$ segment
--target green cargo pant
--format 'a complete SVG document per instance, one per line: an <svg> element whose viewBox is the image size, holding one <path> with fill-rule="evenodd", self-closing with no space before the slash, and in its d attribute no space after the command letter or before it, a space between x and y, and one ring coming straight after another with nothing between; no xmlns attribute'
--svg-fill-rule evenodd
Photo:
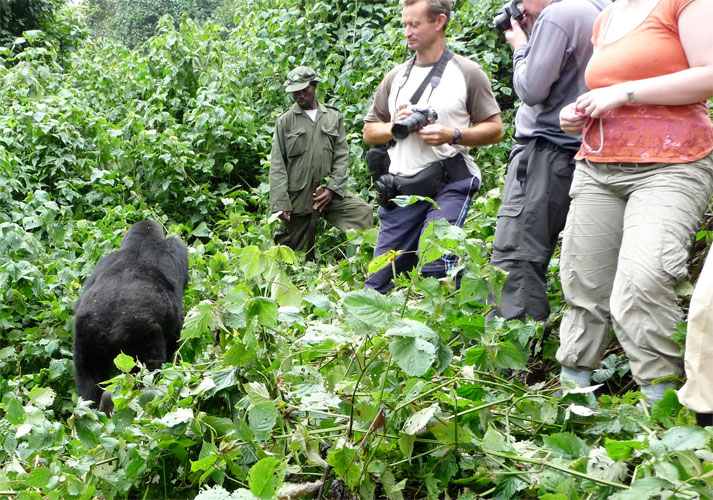
<svg viewBox="0 0 713 500"><path fill-rule="evenodd" d="M597 369L608 344L611 326L629 359L633 377L639 385L646 385L660 377L681 374L683 366L679 346L669 338L682 317L674 288L677 282L687 276L687 263L690 247L713 190L713 154L700 160L684 164L668 164L658 163L646 165L577 162L570 193L572 200L563 236L560 276L568 308L562 319L557 359L564 366L577 369Z"/></svg>
<svg viewBox="0 0 713 500"><path fill-rule="evenodd" d="M315 211L303 214L291 214L291 221L284 221L275 233L274 238L275 243L287 246L296 251L307 251L308 258L312 259L313 255L318 219L322 216L332 225L344 233L349 229L364 230L373 227L373 208L366 202L348 192L345 197L340 199L336 198L326 207L322 213Z"/></svg>

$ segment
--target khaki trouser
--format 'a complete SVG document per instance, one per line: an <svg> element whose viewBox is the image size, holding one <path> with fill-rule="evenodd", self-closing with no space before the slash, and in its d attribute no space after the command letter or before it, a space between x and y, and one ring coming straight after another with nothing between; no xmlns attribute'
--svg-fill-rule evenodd
<svg viewBox="0 0 713 500"><path fill-rule="evenodd" d="M709 254L698 281L690 303L686 349L684 358L687 381L678 394L679 399L682 404L699 413L713 413L713 254Z"/></svg>
<svg viewBox="0 0 713 500"><path fill-rule="evenodd" d="M682 317L674 289L677 282L687 276L687 263L690 247L713 190L713 154L698 161L685 164L657 164L644 165L577 162L570 194L572 201L563 237L560 276L568 308L562 320L557 358L562 365L577 369L597 369L610 339L611 326L629 359L632 374L637 384L646 385L661 377L680 374L682 370L680 347L669 338Z"/></svg>
<svg viewBox="0 0 713 500"><path fill-rule="evenodd" d="M332 225L344 233L349 229L364 230L373 227L373 208L368 203L349 192L347 192L344 198L337 197L327 205L322 213L315 211L305 214L292 214L290 221L285 221L276 231L274 238L275 243L285 245L297 251L306 250L309 259L313 258L314 247L318 220L322 216Z"/></svg>

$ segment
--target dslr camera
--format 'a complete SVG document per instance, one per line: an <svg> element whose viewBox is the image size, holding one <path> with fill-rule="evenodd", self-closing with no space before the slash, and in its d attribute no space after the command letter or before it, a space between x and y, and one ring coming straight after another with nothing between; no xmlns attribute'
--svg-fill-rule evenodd
<svg viewBox="0 0 713 500"><path fill-rule="evenodd" d="M438 119L438 115L434 108L430 107L420 108L415 107L411 108L412 114L407 117L402 121L394 123L391 130L394 138L400 140L405 139L411 132L416 131L424 127L425 125L434 123Z"/></svg>
<svg viewBox="0 0 713 500"><path fill-rule="evenodd" d="M493 21L495 28L503 32L512 28L511 17L516 19L518 22L522 22L525 16L520 10L517 5L520 0L511 0L511 2L505 5L502 9L498 10Z"/></svg>

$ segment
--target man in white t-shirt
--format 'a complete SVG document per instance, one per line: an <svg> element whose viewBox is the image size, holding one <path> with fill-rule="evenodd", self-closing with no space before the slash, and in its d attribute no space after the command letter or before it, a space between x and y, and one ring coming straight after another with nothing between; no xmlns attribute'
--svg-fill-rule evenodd
<svg viewBox="0 0 713 500"><path fill-rule="evenodd" d="M364 285L384 294L393 287L394 269L397 274L413 268L418 260L417 251L420 234L429 222L444 218L454 225L462 226L473 196L480 184L480 171L468 153L469 147L498 143L504 135L499 108L487 77L479 64L458 55L452 55L446 48L445 30L449 21L452 5L452 0L403 0L402 22L408 47L415 52L414 59L391 70L378 87L372 107L366 115L363 136L365 143L373 145L386 144L393 140L392 125L403 121L413 114L412 109L432 108L438 119L398 140L388 150L390 164L383 182L399 186L406 185L438 164L443 168L443 176L434 193L409 191L400 193L398 186L393 194L415 194L430 195L438 205L438 211L430 202L422 201L403 207L382 204L378 213L381 222L375 256L383 254L390 250L401 250L394 263L372 274ZM452 255L426 264L421 271L426 276L444 277L456 261ZM424 88L418 97L419 86Z"/></svg>

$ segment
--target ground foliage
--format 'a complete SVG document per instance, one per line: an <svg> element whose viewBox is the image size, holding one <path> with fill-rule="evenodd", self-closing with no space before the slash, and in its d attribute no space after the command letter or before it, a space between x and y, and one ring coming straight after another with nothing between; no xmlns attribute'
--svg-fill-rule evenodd
<svg viewBox="0 0 713 500"><path fill-rule="evenodd" d="M245 0L236 4L233 29L162 19L160 33L133 51L111 41L90 41L72 13L61 21L75 33L76 49L63 53L56 38L26 33L27 48L0 66L0 457L0 495L22 499L174 498L227 498L251 499L329 493L331 498L539 498L547 500L595 498L711 498L713 486L713 434L691 425L692 416L678 405L673 391L650 412L636 403L640 394L628 391L627 366L620 352L613 349L594 378L605 385L596 392L575 390L555 399L554 340L544 339L538 323L485 323L482 299L489 287L498 291L504 277L487 264L509 142L476 151L486 181L463 230L437 223L425 233L422 262L452 251L461 256L466 275L458 291L451 276L441 281L408 275L388 297L362 289L363 278L378 262L370 262L376 231L343 237L330 230L322 235L316 264L270 241L276 222L266 211L265 160L275 118L290 102L280 86L288 69L303 62L318 67L323 78L320 97L345 111L355 191L372 200L362 159L361 120L383 72L405 56L396 2L358 1ZM150 373L125 356L116 358L117 376L109 382L117 409L110 419L76 400L71 351L73 303L100 256L117 247L129 224L150 217L189 243L191 275L185 301L187 313L178 356L160 372ZM458 3L449 36L452 47L478 59L494 80L507 123L511 123L513 98L509 87L509 51L490 25L496 6L490 0ZM532 385L526 363L533 350L545 359L544 380ZM553 320L556 326L562 305L554 259L552 265Z"/></svg>

